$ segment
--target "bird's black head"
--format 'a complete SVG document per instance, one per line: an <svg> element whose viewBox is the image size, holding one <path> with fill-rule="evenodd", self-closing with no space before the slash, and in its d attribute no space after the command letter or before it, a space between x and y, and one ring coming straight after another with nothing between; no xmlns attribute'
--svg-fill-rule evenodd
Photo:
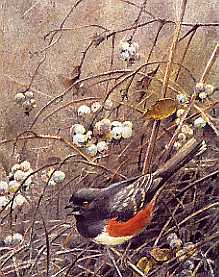
<svg viewBox="0 0 219 277"><path fill-rule="evenodd" d="M93 200L95 199L99 192L99 189L89 188L83 188L79 190L75 192L74 192L69 200L69 204L64 208L71 208L72 210L72 214L76 216L83 216L86 212L90 205Z"/></svg>

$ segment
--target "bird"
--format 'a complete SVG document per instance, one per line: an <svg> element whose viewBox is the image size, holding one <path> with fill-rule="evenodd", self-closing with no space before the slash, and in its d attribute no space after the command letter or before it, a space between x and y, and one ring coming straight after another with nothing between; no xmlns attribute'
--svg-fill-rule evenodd
<svg viewBox="0 0 219 277"><path fill-rule="evenodd" d="M84 237L92 240L98 244L109 246L113 246L122 244L140 234L151 221L157 206L157 200L163 190L168 179L183 166L194 157L195 154L200 150L202 143L194 138L192 138L171 158L160 168L153 173L143 175L130 178L126 180L112 184L105 188L82 188L74 192L70 198L69 202L65 208L71 208L71 214L76 218L76 227L79 233Z"/></svg>

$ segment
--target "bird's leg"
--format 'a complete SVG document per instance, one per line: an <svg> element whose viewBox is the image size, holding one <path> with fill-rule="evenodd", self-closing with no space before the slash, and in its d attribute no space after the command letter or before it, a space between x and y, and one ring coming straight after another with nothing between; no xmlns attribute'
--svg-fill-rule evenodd
<svg viewBox="0 0 219 277"><path fill-rule="evenodd" d="M123 277L121 272L118 266L117 265L113 255L111 252L110 248L108 247L106 247L107 252L108 256L112 262L119 276L119 277Z"/></svg>

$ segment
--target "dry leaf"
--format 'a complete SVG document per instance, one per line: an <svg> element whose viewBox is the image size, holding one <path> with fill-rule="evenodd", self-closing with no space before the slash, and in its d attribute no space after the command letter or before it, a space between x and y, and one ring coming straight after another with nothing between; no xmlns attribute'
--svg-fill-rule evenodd
<svg viewBox="0 0 219 277"><path fill-rule="evenodd" d="M167 248L154 248L150 251L150 255L158 262L164 262L170 259L171 259L171 250Z"/></svg>
<svg viewBox="0 0 219 277"><path fill-rule="evenodd" d="M167 118L173 114L176 110L176 101L170 98L165 98L157 101L156 104L151 107L144 115L147 118L158 120L162 120Z"/></svg>
<svg viewBox="0 0 219 277"><path fill-rule="evenodd" d="M156 263L157 262L152 259L145 257L143 257L138 261L137 266L139 268L145 273L147 274L153 267Z"/></svg>
<svg viewBox="0 0 219 277"><path fill-rule="evenodd" d="M145 109L149 109L156 104L159 99L158 95L154 93L150 94L149 96L145 98L144 103L144 107Z"/></svg>
<svg viewBox="0 0 219 277"><path fill-rule="evenodd" d="M153 78L156 74L159 68L159 65L158 65L155 70L153 70L147 73L148 74L141 79L142 80L137 81L136 88L141 90L144 89L144 90L148 89L149 86Z"/></svg>
<svg viewBox="0 0 219 277"><path fill-rule="evenodd" d="M65 88L69 88L70 87L78 80L81 73L81 71L80 66L75 66L69 77L64 76L63 74L59 74L58 77L63 84Z"/></svg>

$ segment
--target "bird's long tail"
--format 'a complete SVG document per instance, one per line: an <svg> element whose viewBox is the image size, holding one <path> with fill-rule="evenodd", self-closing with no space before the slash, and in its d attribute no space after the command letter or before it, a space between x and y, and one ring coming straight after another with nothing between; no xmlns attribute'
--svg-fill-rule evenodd
<svg viewBox="0 0 219 277"><path fill-rule="evenodd" d="M168 179L172 176L187 163L191 160L201 151L204 146L203 141L198 140L194 138L192 138L171 158L162 166L156 171L152 174L155 181L150 189L150 194L153 199L157 199L157 198L167 182Z"/></svg>

